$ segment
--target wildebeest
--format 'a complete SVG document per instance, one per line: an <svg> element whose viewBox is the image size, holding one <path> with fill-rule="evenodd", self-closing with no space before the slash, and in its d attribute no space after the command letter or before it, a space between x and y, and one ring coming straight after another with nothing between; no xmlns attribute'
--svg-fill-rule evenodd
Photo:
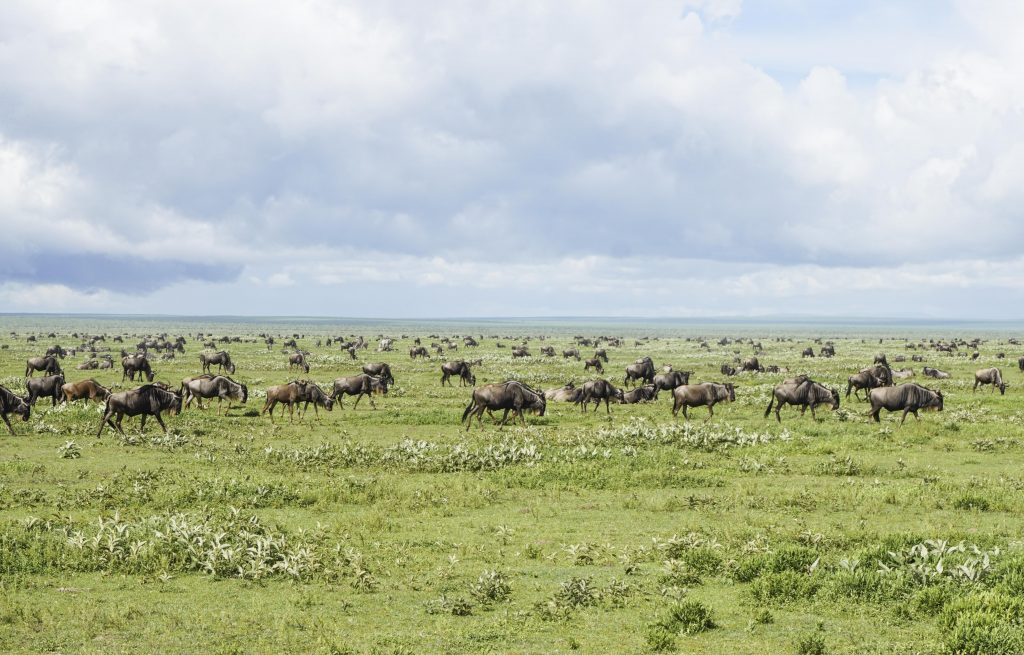
<svg viewBox="0 0 1024 655"><path fill-rule="evenodd" d="M570 348L562 351L563 358L566 359L572 357L579 361L581 358L578 348Z"/></svg>
<svg viewBox="0 0 1024 655"><path fill-rule="evenodd" d="M389 364L382 362L378 362L374 363L367 363L362 366L362 372L372 376L379 376L382 380L382 381L391 386L395 385L395 380L393 376Z"/></svg>
<svg viewBox="0 0 1024 655"><path fill-rule="evenodd" d="M763 372L763 369L756 357L748 357L741 362L740 370L747 372Z"/></svg>
<svg viewBox="0 0 1024 655"><path fill-rule="evenodd" d="M596 412L602 400L606 403L606 412L610 414L610 402L612 398L620 402L624 402L624 391L614 387L609 381L602 379L598 379L584 383L581 395L574 403L581 405L581 410L585 412L589 403L592 401L596 404L594 411Z"/></svg>
<svg viewBox="0 0 1024 655"><path fill-rule="evenodd" d="M975 381L973 391L976 391L979 385L992 385L993 391L998 388L1002 396L1005 394L1006 384L1002 379L1001 372L998 368L993 367L976 371L975 376Z"/></svg>
<svg viewBox="0 0 1024 655"><path fill-rule="evenodd" d="M144 355L131 355L125 356L122 360L123 375L122 382L126 379L134 381L136 373L140 374L140 381L143 374L148 382L152 382L155 376L155 374L151 367L149 362Z"/></svg>
<svg viewBox="0 0 1024 655"><path fill-rule="evenodd" d="M1019 368L1023 373L1024 371L1024 356L1023 356L1018 359L1018 364Z"/></svg>
<svg viewBox="0 0 1024 655"><path fill-rule="evenodd" d="M659 391L664 390L669 391L683 385L688 384L689 378L692 372L688 371L672 371L656 375L653 379L653 383Z"/></svg>
<svg viewBox="0 0 1024 655"><path fill-rule="evenodd" d="M287 405L289 412L289 420L293 419L295 405L301 402L305 393L305 389L308 383L305 381L294 381L283 385L277 385L268 388L265 405L261 412L261 416L269 411L272 424L273 422L273 412L278 403Z"/></svg>
<svg viewBox="0 0 1024 655"><path fill-rule="evenodd" d="M39 378L32 378L26 379L25 384L28 395L25 401L34 406L35 401L41 397L49 397L53 407L62 399L61 388L66 382L63 374L58 374Z"/></svg>
<svg viewBox="0 0 1024 655"><path fill-rule="evenodd" d="M950 378L950 373L937 369L929 367L923 367L922 372L926 377L930 377L936 379L946 379Z"/></svg>
<svg viewBox="0 0 1024 655"><path fill-rule="evenodd" d="M691 385L687 384L676 387L672 390L673 402L672 416L677 416L679 409L683 410L684 418L688 420L687 411L689 407L702 406L708 406L709 415L706 420L710 420L713 416L713 406L719 402L735 402L735 389L731 383L722 384L716 383L703 383Z"/></svg>
<svg viewBox="0 0 1024 655"><path fill-rule="evenodd" d="M243 404L247 402L248 394L247 385L236 382L227 376L199 376L182 383L181 391L186 407L194 397L202 410L201 399L218 399L218 414L220 413L222 401L228 400L227 412L231 410L231 402L237 401Z"/></svg>
<svg viewBox="0 0 1024 655"><path fill-rule="evenodd" d="M424 359L429 359L429 352L424 346L418 346L410 349L409 354L411 359L415 359L416 357L420 357Z"/></svg>
<svg viewBox="0 0 1024 655"><path fill-rule="evenodd" d="M377 352L385 352L393 350L394 340L390 338L382 338L379 342Z"/></svg>
<svg viewBox="0 0 1024 655"><path fill-rule="evenodd" d="M801 406L801 416L810 407L813 418L816 418L815 409L818 405L828 403L834 411L840 407L839 393L836 389L827 387L803 375L793 379L785 380L774 388L773 395L764 414L766 419L771 412L774 404L777 421L781 423L780 411L783 405L789 404Z"/></svg>
<svg viewBox="0 0 1024 655"><path fill-rule="evenodd" d="M55 375L63 372L56 357L52 355L41 357L34 357L26 360L26 364L25 377L32 377L35 371L40 371L50 375Z"/></svg>
<svg viewBox="0 0 1024 655"><path fill-rule="evenodd" d="M99 360L95 359L90 359L77 365L76 368L78 370L94 370L99 368Z"/></svg>
<svg viewBox="0 0 1024 655"><path fill-rule="evenodd" d="M571 381L564 386L545 390L544 395L547 400L551 400L559 402L576 402L582 393L582 389L576 388Z"/></svg>
<svg viewBox="0 0 1024 655"><path fill-rule="evenodd" d="M600 359L598 358L593 358L591 359L585 360L585 366L584 368L585 372L590 370L591 368L595 369L598 374L603 374L604 370Z"/></svg>
<svg viewBox="0 0 1024 655"><path fill-rule="evenodd" d="M314 407L315 416L318 418L318 407L323 407L329 412L333 411L334 398L328 395L322 390L318 384L309 382L300 393L299 402L305 402L300 417L304 416L311 402Z"/></svg>
<svg viewBox="0 0 1024 655"><path fill-rule="evenodd" d="M644 357L637 360L632 364L627 366L625 370L624 385L635 384L635 380L642 380L644 384L649 384L653 383L655 372L655 368L653 362L650 357Z"/></svg>
<svg viewBox="0 0 1024 655"><path fill-rule="evenodd" d="M235 364L231 361L230 354L226 351L222 350L212 354L200 353L199 358L204 373L209 373L212 365L217 364L220 372L226 370L228 374L234 375L236 369Z"/></svg>
<svg viewBox="0 0 1024 655"><path fill-rule="evenodd" d="M807 347L802 352L802 358L814 358L815 354L812 347Z"/></svg>
<svg viewBox="0 0 1024 655"><path fill-rule="evenodd" d="M9 414L13 413L21 416L23 421L29 421L31 408L24 398L18 396L5 387L0 384L0 415L12 435L15 434L8 417Z"/></svg>
<svg viewBox="0 0 1024 655"><path fill-rule="evenodd" d="M835 350L834 346L830 343L826 343L823 347L819 349L819 356L826 358L830 358L835 356Z"/></svg>
<svg viewBox="0 0 1024 655"><path fill-rule="evenodd" d="M915 383L907 383L894 387L875 388L870 393L871 411L867 414L875 419L876 423L881 421L879 415L882 408L891 412L903 410L900 425L904 422L907 414L911 412L919 419L918 410L932 408L942 412L943 406L943 396L941 391L934 391L921 386Z"/></svg>
<svg viewBox="0 0 1024 655"><path fill-rule="evenodd" d="M595 351L594 358L600 359L604 362L608 364L609 360L606 350L602 348Z"/></svg>
<svg viewBox="0 0 1024 655"><path fill-rule="evenodd" d="M66 358L67 352L60 344L49 347L45 353L46 357L47 356L55 355L62 359Z"/></svg>
<svg viewBox="0 0 1024 655"><path fill-rule="evenodd" d="M540 349L540 353L544 356L549 357L555 357L555 350L553 346L542 346Z"/></svg>
<svg viewBox="0 0 1024 655"><path fill-rule="evenodd" d="M466 422L468 431L475 415L482 429L482 415L484 411L504 410L504 414L498 428L504 426L511 411L513 422L517 415L525 422L524 410L528 409L536 411L540 417L544 415L546 408L546 401L545 396L517 381L509 381L502 383L490 384L474 388L470 402L462 416L462 422Z"/></svg>
<svg viewBox="0 0 1024 655"><path fill-rule="evenodd" d="M338 378L334 380L330 398L337 400L339 407L343 409L343 395L353 395L357 396L353 407L356 408L361 397L367 396L372 408L376 409L373 399L373 394L387 394L387 384L381 377L365 374Z"/></svg>
<svg viewBox="0 0 1024 655"><path fill-rule="evenodd" d="M720 368L721 375L733 376L737 375L737 369L734 367L727 364L722 364Z"/></svg>
<svg viewBox="0 0 1024 655"><path fill-rule="evenodd" d="M124 434L121 423L124 416L131 417L141 415L140 431L144 429L147 416L154 416L166 434L167 429L161 417L161 412L166 410L173 414L180 413L182 400L179 394L163 389L156 385L148 384L135 389L111 394L107 399L106 408L97 433L98 438L102 432L104 427L108 424L120 434ZM113 418L116 414L116 424Z"/></svg>
<svg viewBox="0 0 1024 655"><path fill-rule="evenodd" d="M889 364L886 357L886 353L879 353L875 355L873 362L875 364L880 364L889 368Z"/></svg>
<svg viewBox="0 0 1024 655"><path fill-rule="evenodd" d="M443 387L446 383L451 387L450 376L458 376L460 379L460 386L468 385L473 387L476 383L476 378L473 374L469 365L463 360L456 360L458 361L446 362L441 365L442 374L441 381Z"/></svg>
<svg viewBox="0 0 1024 655"><path fill-rule="evenodd" d="M890 386L891 376L889 369L881 366L873 366L861 370L858 373L848 377L848 386L846 392L846 397L849 398L852 389L855 397L860 399L859 392L864 389L865 393L864 401L868 399L867 391L879 387Z"/></svg>
<svg viewBox="0 0 1024 655"><path fill-rule="evenodd" d="M898 370L892 371L892 375L894 379L904 379L912 377L915 375L913 369L909 368L902 368Z"/></svg>
<svg viewBox="0 0 1024 655"><path fill-rule="evenodd" d="M289 355L289 370L295 367L301 367L307 375L310 370L310 366L306 359L306 354L302 351L298 351Z"/></svg>
<svg viewBox="0 0 1024 655"><path fill-rule="evenodd" d="M657 400L659 390L654 384L650 384L638 387L628 392L623 393L622 402L626 404L635 404Z"/></svg>
<svg viewBox="0 0 1024 655"><path fill-rule="evenodd" d="M88 403L89 400L102 401L107 399L111 394L110 390L103 386L93 379L64 384L61 388L65 401L69 403L76 400L83 399Z"/></svg>

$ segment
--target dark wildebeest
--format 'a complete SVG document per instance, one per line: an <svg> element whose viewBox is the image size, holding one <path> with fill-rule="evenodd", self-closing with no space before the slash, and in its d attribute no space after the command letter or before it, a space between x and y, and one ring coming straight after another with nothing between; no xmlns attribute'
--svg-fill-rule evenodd
<svg viewBox="0 0 1024 655"><path fill-rule="evenodd" d="M94 370L99 368L99 360L95 359L90 359L77 365L76 368L78 370Z"/></svg>
<svg viewBox="0 0 1024 655"><path fill-rule="evenodd" d="M575 358L578 362L581 358L580 355L579 350L575 348L570 348L572 349L567 349L562 351L563 358L567 359L571 357Z"/></svg>
<svg viewBox="0 0 1024 655"><path fill-rule="evenodd" d="M89 400L102 401L106 400L111 394L110 390L104 387L93 379L89 379L63 385L61 389L66 402L71 402L80 399L84 399L87 405Z"/></svg>
<svg viewBox="0 0 1024 655"><path fill-rule="evenodd" d="M775 387L772 397L763 416L767 418L771 412L774 403L777 421L781 423L780 410L784 404L797 405L801 407L801 416L810 406L812 417L816 419L815 408L821 404L829 403L834 411L840 407L839 393L836 389L827 387L804 376L786 380Z"/></svg>
<svg viewBox="0 0 1024 655"><path fill-rule="evenodd" d="M527 347L521 346L513 349L511 353L513 358L517 358L532 357Z"/></svg>
<svg viewBox="0 0 1024 655"><path fill-rule="evenodd" d="M544 392L544 395L547 400L552 400L558 402L576 402L582 393L582 389L576 388L571 381L562 387L549 389Z"/></svg>
<svg viewBox="0 0 1024 655"><path fill-rule="evenodd" d="M212 365L217 364L220 372L226 370L229 374L233 375L237 369L231 360L230 355L227 351L219 351L213 354L199 353L199 359L204 373L209 373Z"/></svg>
<svg viewBox="0 0 1024 655"><path fill-rule="evenodd" d="M312 382L307 384L300 395L299 402L304 402L303 408L300 414L300 418L303 417L312 402L316 418L318 418L318 407L323 406L327 412L333 411L334 398L328 395L322 390L318 384Z"/></svg>
<svg viewBox="0 0 1024 655"><path fill-rule="evenodd" d="M922 371L924 376L930 377L936 379L946 379L950 378L950 373L943 371L930 367L923 367Z"/></svg>
<svg viewBox="0 0 1024 655"><path fill-rule="evenodd" d="M145 375L148 382L152 382L155 376L149 362L143 354L125 356L122 360L123 373L122 382L126 379L134 381L137 373L141 375Z"/></svg>
<svg viewBox="0 0 1024 655"><path fill-rule="evenodd" d="M343 409L343 395L357 395L353 408L357 408L360 397L367 396L372 408L376 409L373 399L373 394L386 394L388 386L381 377L373 376L365 374L339 378L335 379L330 397L338 402L339 407Z"/></svg>
<svg viewBox="0 0 1024 655"><path fill-rule="evenodd" d="M802 358L814 358L815 354L812 347L807 347L802 352Z"/></svg>
<svg viewBox="0 0 1024 655"><path fill-rule="evenodd" d="M55 355L62 359L66 358L67 351L59 345L54 345L47 349L44 355L48 356Z"/></svg>
<svg viewBox="0 0 1024 655"><path fill-rule="evenodd" d="M973 391L976 391L979 385L992 385L993 391L998 388L1002 396L1005 394L1006 384L1002 379L1001 372L997 367L977 370L975 374L975 381Z"/></svg>
<svg viewBox="0 0 1024 655"><path fill-rule="evenodd" d="M630 391L623 394L622 402L626 404L634 404L653 401L657 400L659 389L653 384L638 387Z"/></svg>
<svg viewBox="0 0 1024 655"><path fill-rule="evenodd" d="M304 372L308 374L310 370L310 366L306 360L305 352L299 351L289 355L289 370L295 367L299 367L303 368Z"/></svg>
<svg viewBox="0 0 1024 655"><path fill-rule="evenodd" d="M600 359L598 358L591 359L585 360L585 372L590 370L592 368L596 369L596 373L603 374L603 367Z"/></svg>
<svg viewBox="0 0 1024 655"><path fill-rule="evenodd" d="M703 383L691 385L687 384L679 386L672 390L673 402L673 417L677 416L679 409L683 410L684 418L688 420L688 415L687 411L689 407L708 406L709 414L706 420L710 420L713 416L713 406L719 402L735 402L735 389L731 383L722 384L716 383Z"/></svg>
<svg viewBox="0 0 1024 655"><path fill-rule="evenodd" d="M268 387L265 405L261 412L261 416L269 411L272 424L273 422L273 412L277 404L281 403L288 406L289 412L289 420L293 420L294 410L294 406L302 401L306 387L309 383L305 381L294 381L286 384Z"/></svg>
<svg viewBox="0 0 1024 655"><path fill-rule="evenodd" d="M26 360L26 366L25 377L32 377L35 371L40 371L50 375L57 375L63 372L55 356L50 355L43 357L34 357Z"/></svg>
<svg viewBox="0 0 1024 655"><path fill-rule="evenodd" d="M605 349L597 349L594 356L595 358L603 360L603 362L608 363L609 359L607 353Z"/></svg>
<svg viewBox="0 0 1024 655"><path fill-rule="evenodd" d="M390 367L387 363L379 362L374 363L367 363L362 366L362 372L369 375L380 377L383 382L390 386L394 386L395 382Z"/></svg>
<svg viewBox="0 0 1024 655"><path fill-rule="evenodd" d="M881 421L879 415L882 408L891 412L904 410L900 423L902 425L908 413L912 412L915 418L919 419L918 410L933 408L941 412L943 408L943 394L939 391L933 391L914 383L907 383L894 387L888 387L873 389L870 393L871 411L867 414L875 419L876 423Z"/></svg>
<svg viewBox="0 0 1024 655"><path fill-rule="evenodd" d="M409 354L411 359L415 359L416 357L420 357L424 359L429 359L429 352L424 346L418 346L410 349Z"/></svg>
<svg viewBox="0 0 1024 655"><path fill-rule="evenodd" d="M627 366L625 370L624 385L635 384L635 380L643 380L643 384L652 384L655 376L655 368L653 362L650 357L644 357L637 360L632 364Z"/></svg>
<svg viewBox="0 0 1024 655"><path fill-rule="evenodd" d="M733 376L737 375L737 369L734 367L727 364L722 364L720 368L721 375Z"/></svg>
<svg viewBox="0 0 1024 655"><path fill-rule="evenodd" d="M140 431L144 431L147 416L154 416L166 434L167 429L161 417L161 412L166 410L173 414L180 413L182 400L179 394L163 389L156 385L148 384L136 389L111 394L107 400L106 407L97 435L98 438L107 424L120 434L124 434L121 423L124 416L131 417L141 415ZM113 418L116 414L116 424Z"/></svg>
<svg viewBox="0 0 1024 655"><path fill-rule="evenodd" d="M541 354L548 357L555 357L555 351L553 346L542 346L540 349ZM1024 368L1021 369L1024 370Z"/></svg>
<svg viewBox="0 0 1024 655"><path fill-rule="evenodd" d="M1020 357L1018 360L1018 364L1019 368L1023 373L1024 371L1024 357Z"/></svg>
<svg viewBox="0 0 1024 655"><path fill-rule="evenodd" d="M0 386L0 415L12 435L15 434L7 414L13 413L21 416L23 421L29 420L31 410L29 404L25 402L24 398L18 396L5 387Z"/></svg>
<svg viewBox="0 0 1024 655"><path fill-rule="evenodd" d="M890 367L886 357L885 353L877 353L874 358L873 363L882 365L886 367Z"/></svg>
<svg viewBox="0 0 1024 655"><path fill-rule="evenodd" d="M530 409L535 411L541 416L545 415L546 401L544 395L515 380L502 383L490 384L475 388L470 402L463 414L461 420L467 423L467 432L470 428L474 414L482 428L482 415L484 411L505 410L499 428L504 426L511 411L513 422L518 415L525 425L524 409Z"/></svg>
<svg viewBox="0 0 1024 655"><path fill-rule="evenodd" d="M865 372L870 374L878 380L879 384L874 386L893 386L893 380L891 368L886 364L875 364L860 370L860 372Z"/></svg>
<svg viewBox="0 0 1024 655"><path fill-rule="evenodd" d="M222 407L222 401L227 400L228 404L226 411L230 411L232 402L237 401L243 404L247 403L248 393L247 386L236 382L228 377L219 375L210 377L200 376L182 383L182 394L186 407L194 397L201 410L202 409L201 400L218 398L218 415Z"/></svg>
<svg viewBox="0 0 1024 655"><path fill-rule="evenodd" d="M59 374L38 378L32 378L26 379L25 384L28 394L26 400L30 405L34 405L35 401L41 397L50 397L53 407L62 399L61 388L66 382L63 374Z"/></svg>
<svg viewBox="0 0 1024 655"><path fill-rule="evenodd" d="M819 356L827 358L835 357L835 347L830 343L828 343L819 349Z"/></svg>
<svg viewBox="0 0 1024 655"><path fill-rule="evenodd" d="M692 372L688 371L673 371L656 375L653 379L653 383L658 390L670 391L680 386L688 384L689 378Z"/></svg>
<svg viewBox="0 0 1024 655"><path fill-rule="evenodd" d="M880 387L889 386L887 379L876 374L877 370L886 371L885 375L888 376L888 370L880 366L874 366L862 370L856 374L848 377L848 385L845 397L849 398L852 389L855 398L860 399L859 392L865 390L865 396L863 400L868 401L868 392L872 389Z"/></svg>
<svg viewBox="0 0 1024 655"><path fill-rule="evenodd" d="M756 357L748 357L741 362L740 370L746 372L761 372L764 371Z"/></svg>
<svg viewBox="0 0 1024 655"><path fill-rule="evenodd" d="M446 362L441 365L442 374L441 383L443 387L446 383L451 387L450 377L457 375L460 379L460 386L475 386L476 382L475 375L472 374L470 366L463 360L456 360L458 361Z"/></svg>
<svg viewBox="0 0 1024 655"><path fill-rule="evenodd" d="M582 388L582 392L580 396L574 403L581 405L581 409L584 413L592 400L595 404L595 412L596 412L602 400L606 403L606 412L610 415L610 400L614 399L621 403L624 402L624 392L620 389L615 388L611 383L603 379L597 379L585 383Z"/></svg>

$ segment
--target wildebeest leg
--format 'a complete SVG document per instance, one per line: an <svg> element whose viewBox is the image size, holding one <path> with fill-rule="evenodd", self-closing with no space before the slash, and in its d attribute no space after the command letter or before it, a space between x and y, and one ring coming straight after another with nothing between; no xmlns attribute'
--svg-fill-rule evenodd
<svg viewBox="0 0 1024 655"><path fill-rule="evenodd" d="M705 422L709 421L713 416L713 405L709 403L708 408L709 414L707 418L706 417Z"/></svg>
<svg viewBox="0 0 1024 655"><path fill-rule="evenodd" d="M120 412L117 412L116 421L116 425L114 426L117 432L123 435L125 434L121 425L124 417L124 414Z"/></svg>
<svg viewBox="0 0 1024 655"><path fill-rule="evenodd" d="M817 404L816 403L812 403L811 405L810 403L810 408L813 420L816 420L816 414L815 409Z"/></svg>
<svg viewBox="0 0 1024 655"><path fill-rule="evenodd" d="M3 413L5 414L0 414L9 431L11 435L15 434L7 414ZM100 429L102 430L103 424L101 423Z"/></svg>
<svg viewBox="0 0 1024 655"><path fill-rule="evenodd" d="M145 427L145 423L148 415L147 414L143 414L141 415L140 424L140 432L144 432Z"/></svg>
<svg viewBox="0 0 1024 655"><path fill-rule="evenodd" d="M610 415L610 397L606 396L604 400L606 405L606 413ZM597 408L598 407L595 407L595 412Z"/></svg>
<svg viewBox="0 0 1024 655"><path fill-rule="evenodd" d="M377 410L372 396L372 393L368 393L367 395L368 401L370 402L372 410Z"/></svg>
<svg viewBox="0 0 1024 655"><path fill-rule="evenodd" d="M510 410L510 408L505 408L504 411L503 416L499 424L499 429L503 428L507 420Z"/></svg>
<svg viewBox="0 0 1024 655"><path fill-rule="evenodd" d="M777 420L777 422L781 424L780 409L781 411L782 403L780 402L779 401L776 405L774 413L775 413Z"/></svg>
<svg viewBox="0 0 1024 655"><path fill-rule="evenodd" d="M155 417L157 421L163 430L165 434L168 432L167 428L162 419L160 413L156 413Z"/></svg>
<svg viewBox="0 0 1024 655"><path fill-rule="evenodd" d="M355 403L353 407L354 410L357 409L358 403L364 394L362 393L364 392L360 392L357 396Z"/></svg>
<svg viewBox="0 0 1024 655"><path fill-rule="evenodd" d="M904 411L901 418L900 425L901 426L902 426L908 413L912 410L908 406Z"/></svg>

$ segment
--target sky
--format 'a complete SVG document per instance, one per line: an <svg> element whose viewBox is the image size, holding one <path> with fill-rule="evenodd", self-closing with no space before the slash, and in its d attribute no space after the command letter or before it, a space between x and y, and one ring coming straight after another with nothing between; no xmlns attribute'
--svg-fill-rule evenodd
<svg viewBox="0 0 1024 655"><path fill-rule="evenodd" d="M785 316L1024 319L1024 38L1024 4L1016 0L844 1L837 0L465 1L205 0L201 3L150 1L4 0L0 10L0 311L374 317L592 316L687 317Z"/></svg>

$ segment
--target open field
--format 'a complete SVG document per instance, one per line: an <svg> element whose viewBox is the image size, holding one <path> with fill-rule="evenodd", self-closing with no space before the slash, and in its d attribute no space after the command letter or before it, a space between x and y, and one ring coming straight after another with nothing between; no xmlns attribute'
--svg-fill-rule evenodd
<svg viewBox="0 0 1024 655"><path fill-rule="evenodd" d="M156 378L174 384L199 372L197 331L241 336L244 342L226 344L250 393L249 403L225 416L193 408L167 419L170 434L126 418L126 437L107 430L97 439L101 407L37 404L28 423L14 420L15 437L0 425L0 651L82 653L473 653L486 652L561 653L1024 653L1024 384L1016 363L1024 348L1006 343L1012 332L964 333L983 338L977 359L905 346L952 336L938 328L858 329L699 326L690 328L503 324L432 326L311 323L289 326L227 321L112 321L5 317L0 323L0 384L22 394L25 360L54 344L77 345L70 332L186 335L186 353L169 362L153 360ZM445 357L484 360L475 370L479 384L514 378L543 389L586 380L582 363L559 356L575 334L622 336L623 347L607 347L606 377L620 385L624 367L643 355L692 373L691 382L724 381L719 366L753 354L750 337L762 344L761 364L785 367L789 373L735 375L736 403L717 405L712 421L697 407L688 422L672 419L670 393L647 405L617 405L584 415L573 405L549 402L545 417L527 416L527 425L465 429L458 424L471 390L439 386L441 357L410 361L412 337L474 334L482 344ZM867 403L844 398L837 413L820 407L817 420L786 407L781 425L762 416L775 383L802 372L839 389L878 352L906 357L917 382L945 393L945 411L906 420L883 412L881 426L866 418ZM295 379L280 344L295 331L310 354L311 378L324 387L368 361L390 361L397 385L371 409L366 401L291 421L258 416L266 387ZM359 333L371 341L355 362L335 348L315 347L316 339ZM975 369L998 365L1010 385L1005 394L971 390ZM105 384L120 382L121 370L77 371L82 354L62 360L68 382L93 377ZM800 358L814 336L835 341L836 358ZM953 375L950 380L924 380L912 353ZM513 361L509 351L528 334L531 358ZM398 338L394 352L374 353L380 332ZM265 330L280 337L271 351L254 335ZM558 357L539 357L540 346L553 345Z"/></svg>

